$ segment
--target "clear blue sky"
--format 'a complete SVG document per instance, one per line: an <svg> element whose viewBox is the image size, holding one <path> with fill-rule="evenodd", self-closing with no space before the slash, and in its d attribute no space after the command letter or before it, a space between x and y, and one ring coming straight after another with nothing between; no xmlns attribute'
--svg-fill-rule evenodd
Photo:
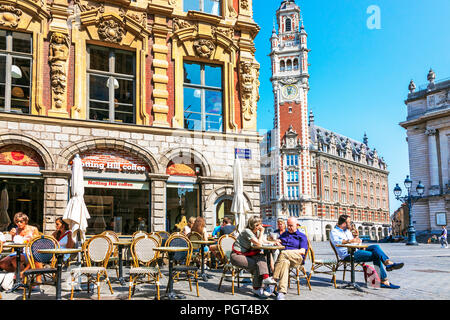
<svg viewBox="0 0 450 320"><path fill-rule="evenodd" d="M431 66L436 73L436 79L450 78L450 0L444 0L319 0L295 0L301 9L305 28L308 36L310 75L309 108L314 112L316 124L362 142L363 134L367 132L370 147L375 147L388 163L391 215L401 204L394 198L392 190L396 182L402 182L409 173L408 149L406 140L406 131L397 124L406 119L406 107L403 101L407 98L409 81L413 79L417 86L427 83L426 77ZM270 79L270 38L276 11L282 0L253 0L254 20L262 28L256 39L256 58L261 65L260 76L260 100L258 106L258 129L262 131L271 129L273 124L273 97ZM371 4L380 7L381 29L368 29L366 22L370 15L366 11Z"/></svg>

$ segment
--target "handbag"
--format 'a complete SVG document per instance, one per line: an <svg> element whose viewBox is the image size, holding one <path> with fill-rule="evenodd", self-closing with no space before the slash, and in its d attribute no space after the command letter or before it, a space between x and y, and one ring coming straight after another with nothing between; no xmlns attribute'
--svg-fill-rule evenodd
<svg viewBox="0 0 450 320"><path fill-rule="evenodd" d="M366 264L365 264L361 267L363 267L365 282L366 282L368 286L370 286L374 288L379 288L380 286L381 280L376 270L373 266Z"/></svg>

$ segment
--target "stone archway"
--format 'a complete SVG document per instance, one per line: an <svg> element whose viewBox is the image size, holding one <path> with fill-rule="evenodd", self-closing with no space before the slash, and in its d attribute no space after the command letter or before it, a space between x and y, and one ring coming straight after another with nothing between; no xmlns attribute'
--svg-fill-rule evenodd
<svg viewBox="0 0 450 320"><path fill-rule="evenodd" d="M152 173L162 173L161 168L152 153L141 147L133 143L122 140L103 138L97 138L93 139L80 141L62 150L59 155L57 162L57 167L63 169L67 169L68 163L75 155L89 150L102 149L120 150L125 151L142 159L149 165Z"/></svg>
<svg viewBox="0 0 450 320"><path fill-rule="evenodd" d="M27 135L21 134L4 134L0 136L0 148L10 145L22 145L28 147L37 153L41 158L44 163L45 170L53 170L55 167L55 162L53 157L46 147L33 137Z"/></svg>
<svg viewBox="0 0 450 320"><path fill-rule="evenodd" d="M332 229L331 225L326 225L325 230L326 240L329 241L330 239L330 234Z"/></svg>

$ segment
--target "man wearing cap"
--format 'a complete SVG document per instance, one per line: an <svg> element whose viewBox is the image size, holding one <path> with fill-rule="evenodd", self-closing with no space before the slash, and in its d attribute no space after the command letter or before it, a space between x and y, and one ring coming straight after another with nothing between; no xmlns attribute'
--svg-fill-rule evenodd
<svg viewBox="0 0 450 320"><path fill-rule="evenodd" d="M287 293L290 268L302 264L308 249L308 243L307 236L297 229L298 220L294 217L290 217L287 221L287 231L284 232L276 242L277 244L285 247L285 249L281 251L275 264L273 278L279 281L278 289L277 300L284 300Z"/></svg>

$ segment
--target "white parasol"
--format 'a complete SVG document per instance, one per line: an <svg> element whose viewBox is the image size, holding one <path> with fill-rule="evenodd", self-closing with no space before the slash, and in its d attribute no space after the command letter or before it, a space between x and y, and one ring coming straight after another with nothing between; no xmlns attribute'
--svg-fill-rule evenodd
<svg viewBox="0 0 450 320"><path fill-rule="evenodd" d="M83 243L85 239L85 235L88 224L87 220L91 218L84 201L84 180L81 159L78 154L77 154L73 160L72 167L71 190L71 197L64 213L63 220L68 223L72 232L72 236L75 242L77 238L78 233Z"/></svg>
<svg viewBox="0 0 450 320"><path fill-rule="evenodd" d="M234 162L233 175L234 191L234 195L231 207L230 212L236 214L236 220L238 224L238 231L241 232L245 227L246 220L245 215L249 210L248 204L244 194L243 176L240 162L239 157L236 157Z"/></svg>
<svg viewBox="0 0 450 320"><path fill-rule="evenodd" d="M8 213L9 202L9 198L8 193L6 187L2 190L0 198L0 226L8 226L11 222Z"/></svg>

